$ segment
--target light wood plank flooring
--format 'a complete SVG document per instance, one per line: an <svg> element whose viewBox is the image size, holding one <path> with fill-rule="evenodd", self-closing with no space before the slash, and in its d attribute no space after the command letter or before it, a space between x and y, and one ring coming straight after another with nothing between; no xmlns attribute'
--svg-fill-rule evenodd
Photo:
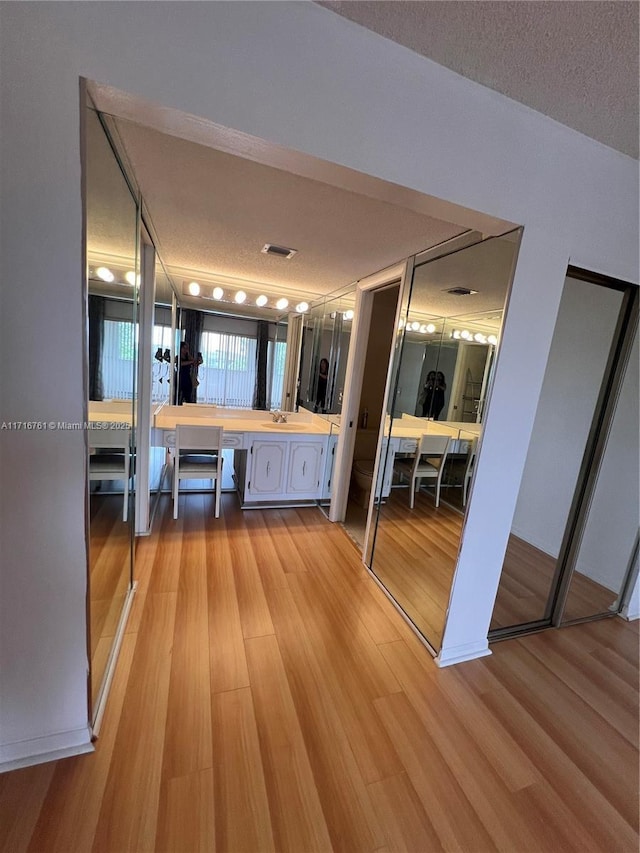
<svg viewBox="0 0 640 853"><path fill-rule="evenodd" d="M339 525L331 525L316 508L240 512L235 495L223 495L223 517L214 520L211 496L189 494L181 497L180 519L172 521L170 501L164 497L153 536L138 541L136 560L139 587L95 753L0 775L0 850L42 853L100 851L228 851L232 853L331 851L385 853L438 851L624 851L638 850L638 626L611 619L494 644L492 656L441 671L358 561L357 551Z"/></svg>

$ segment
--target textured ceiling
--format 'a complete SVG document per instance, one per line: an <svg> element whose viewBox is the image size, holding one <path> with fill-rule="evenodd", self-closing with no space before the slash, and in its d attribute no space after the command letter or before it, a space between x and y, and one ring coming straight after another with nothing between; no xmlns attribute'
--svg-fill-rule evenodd
<svg viewBox="0 0 640 853"><path fill-rule="evenodd" d="M262 283L270 290L294 291L311 297L328 293L465 231L463 227L432 218L409 209L242 158L120 119L115 119L118 135L144 198L166 267L173 272L208 281L217 276ZM266 242L297 249L297 254L289 261L260 252ZM102 210L107 220L108 204Z"/></svg>
<svg viewBox="0 0 640 853"><path fill-rule="evenodd" d="M446 2L431 0L324 0L319 4L460 74L526 105L608 146L638 158L639 43L639 2L585 0L544 0L540 2L501 0L469 0Z"/></svg>

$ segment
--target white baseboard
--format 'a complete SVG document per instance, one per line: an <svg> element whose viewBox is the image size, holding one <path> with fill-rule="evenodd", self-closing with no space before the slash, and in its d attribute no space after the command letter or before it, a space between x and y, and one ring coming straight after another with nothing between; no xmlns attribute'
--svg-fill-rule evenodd
<svg viewBox="0 0 640 853"><path fill-rule="evenodd" d="M54 760L94 751L91 728L87 725L82 728L3 745L0 748L0 773Z"/></svg>
<svg viewBox="0 0 640 853"><path fill-rule="evenodd" d="M486 639L476 643L465 644L447 649L441 649L435 659L436 665L441 668L482 657L487 656L492 654Z"/></svg>
<svg viewBox="0 0 640 853"><path fill-rule="evenodd" d="M627 621L634 621L640 619L640 610L638 606L638 602L631 602L630 605L626 605L618 615Z"/></svg>

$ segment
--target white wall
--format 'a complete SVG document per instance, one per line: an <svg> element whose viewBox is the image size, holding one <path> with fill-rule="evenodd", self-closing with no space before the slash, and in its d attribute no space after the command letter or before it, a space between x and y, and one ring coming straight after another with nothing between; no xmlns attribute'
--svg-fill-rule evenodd
<svg viewBox="0 0 640 853"><path fill-rule="evenodd" d="M2 88L2 363L20 367L3 371L2 420L82 420L84 415L83 282L78 80L81 75L159 103L448 201L440 208L469 227L482 226L473 209L525 225L522 254L496 374L496 384L475 486L487 499L470 507L465 544L449 613L444 657L481 652L494 597L567 261L634 281L638 273L637 163L307 2L232 3L43 3L3 4L0 53ZM1 432L4 491L2 498L1 759L87 740L85 609L86 578L84 437L78 432ZM530 378L527 396L518 391L517 362ZM540 327L534 337L529 330L534 306ZM52 365L61 381L51 383ZM449 201L468 209L456 213Z"/></svg>

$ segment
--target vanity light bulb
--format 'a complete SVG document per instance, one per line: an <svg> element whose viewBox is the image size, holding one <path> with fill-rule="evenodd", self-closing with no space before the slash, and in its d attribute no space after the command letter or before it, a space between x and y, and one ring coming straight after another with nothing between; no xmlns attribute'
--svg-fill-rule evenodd
<svg viewBox="0 0 640 853"><path fill-rule="evenodd" d="M497 337L494 335L489 335L487 339L487 342L493 345L497 344Z"/></svg>
<svg viewBox="0 0 640 853"><path fill-rule="evenodd" d="M405 324L405 322L404 318L400 318L398 325L399 330L400 329L404 328Z"/></svg>
<svg viewBox="0 0 640 853"><path fill-rule="evenodd" d="M247 296L247 295L244 291L240 290L235 294L234 300L235 298L236 303L241 304L246 300Z"/></svg>
<svg viewBox="0 0 640 853"><path fill-rule="evenodd" d="M435 332L436 328L434 324L430 323L431 324L427 324L426 329L427 332L431 334Z"/></svg>
<svg viewBox="0 0 640 853"><path fill-rule="evenodd" d="M136 280L139 284L139 275L136 279L136 275L134 271L127 271L124 277L126 282L132 286L136 285Z"/></svg>
<svg viewBox="0 0 640 853"><path fill-rule="evenodd" d="M212 294L213 298L216 300L220 300L224 297L224 292L222 288L218 286L213 289Z"/></svg>
<svg viewBox="0 0 640 853"><path fill-rule="evenodd" d="M420 323L416 321L413 321L409 326L412 331L418 331L420 328Z"/></svg>
<svg viewBox="0 0 640 853"><path fill-rule="evenodd" d="M471 338L471 333L467 330L466 329L461 331L460 336L462 338L466 340L472 339Z"/></svg>
<svg viewBox="0 0 640 853"><path fill-rule="evenodd" d="M454 330L452 334L452 337L457 340L461 338L461 334L459 330Z"/></svg>
<svg viewBox="0 0 640 853"><path fill-rule="evenodd" d="M97 276L102 280L109 283L114 281L114 275L110 269L101 266L95 270Z"/></svg>
<svg viewBox="0 0 640 853"><path fill-rule="evenodd" d="M485 337L481 332L480 334L479 332L474 334L473 338L476 342L480 343L484 343L485 341Z"/></svg>
<svg viewBox="0 0 640 853"><path fill-rule="evenodd" d="M428 328L426 324L422 324L419 329L420 333L424 334L427 332Z"/></svg>
<svg viewBox="0 0 640 853"><path fill-rule="evenodd" d="M296 306L296 311L300 313L304 313L308 310L309 306L308 303L303 301L303 302L298 303Z"/></svg>
<svg viewBox="0 0 640 853"><path fill-rule="evenodd" d="M354 311L350 309L345 312L344 313L344 319L348 321L352 320L354 316Z"/></svg>
<svg viewBox="0 0 640 853"><path fill-rule="evenodd" d="M276 306L278 310L284 310L288 307L288 303L289 304L287 299L283 297L277 301Z"/></svg>
<svg viewBox="0 0 640 853"><path fill-rule="evenodd" d="M256 299L256 305L259 307L263 307L267 304L268 300L268 298L266 295L262 294L263 295L259 295Z"/></svg>
<svg viewBox="0 0 640 853"><path fill-rule="evenodd" d="M193 296L198 296L200 293L200 286L197 282L193 281L189 283L188 288L189 293Z"/></svg>

